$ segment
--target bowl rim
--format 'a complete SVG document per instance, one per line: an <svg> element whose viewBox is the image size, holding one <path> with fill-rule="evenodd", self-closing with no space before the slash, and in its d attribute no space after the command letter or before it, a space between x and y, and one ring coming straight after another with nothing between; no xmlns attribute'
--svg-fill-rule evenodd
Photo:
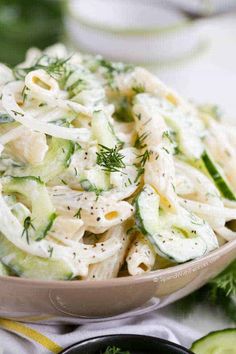
<svg viewBox="0 0 236 354"><path fill-rule="evenodd" d="M193 21L188 18L183 19L175 24L162 27L157 27L147 28L143 27L132 29L128 27L120 28L111 27L111 26L103 24L98 24L88 20L78 14L73 12L72 5L71 7L68 1L66 8L67 15L67 19L71 17L74 20L83 26L87 27L93 30L99 31L106 32L110 34L119 34L123 36L135 36L160 35L164 33L169 33L178 31L190 26L193 24Z"/></svg>
<svg viewBox="0 0 236 354"><path fill-rule="evenodd" d="M115 340L117 338L122 337L123 340L130 338L139 340L137 339L151 340L155 342L155 345L158 345L158 343L161 343L165 345L170 345L177 349L183 350L187 353L191 354L192 353L189 348L184 347L181 345L162 338L153 336L138 334L121 333L119 334L111 334L98 336L85 339L75 343L63 349L59 354L70 354L70 350L75 348L77 345L86 344L86 342L96 341L97 340L102 339L106 341L106 339L110 339L110 338Z"/></svg>
<svg viewBox="0 0 236 354"><path fill-rule="evenodd" d="M164 279L164 276L171 277L180 272L184 273L186 271L190 268L198 269L207 268L208 265L213 263L222 256L225 252L230 251L235 249L236 253L236 239L234 239L221 246L217 249L202 257L185 263L176 265L171 267L160 269L152 271L139 275L131 276L133 275L103 280L44 280L38 279L24 278L13 276L0 276L0 280L10 283L13 283L32 287L32 285L37 286L42 288L46 287L53 288L62 288L66 289L73 288L95 288L112 287L125 285L128 283L136 284L145 282L154 281L158 283L160 279ZM203 263L206 262L204 267L200 264Z"/></svg>

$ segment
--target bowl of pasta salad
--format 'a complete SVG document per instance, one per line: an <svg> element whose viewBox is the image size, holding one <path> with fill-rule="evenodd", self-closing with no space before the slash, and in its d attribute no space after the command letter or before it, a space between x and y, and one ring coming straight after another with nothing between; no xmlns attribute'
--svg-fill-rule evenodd
<svg viewBox="0 0 236 354"><path fill-rule="evenodd" d="M236 215L236 179L234 165L236 154L236 129L219 121L216 108L210 106L196 107L166 86L155 76L143 68L107 61L103 57L71 53L62 45L58 44L43 51L33 48L28 51L24 62L11 69L3 64L0 65L0 171L0 250L1 316L50 323L65 321L75 322L105 318L121 314L141 306L154 297L156 306L163 306L193 291L222 270L236 255L235 223Z"/></svg>

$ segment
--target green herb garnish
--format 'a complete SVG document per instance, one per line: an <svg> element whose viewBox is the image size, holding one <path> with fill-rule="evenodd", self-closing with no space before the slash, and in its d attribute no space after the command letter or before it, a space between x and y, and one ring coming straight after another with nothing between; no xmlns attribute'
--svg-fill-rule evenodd
<svg viewBox="0 0 236 354"><path fill-rule="evenodd" d="M29 230L31 227L34 231L35 229L35 228L32 223L31 217L29 216L27 217L26 217L23 224L24 227L21 237L23 237L25 233L26 237L26 240L29 245Z"/></svg>
<svg viewBox="0 0 236 354"><path fill-rule="evenodd" d="M77 212L73 215L73 217L81 219L81 212L82 208L79 208Z"/></svg>
<svg viewBox="0 0 236 354"><path fill-rule="evenodd" d="M14 76L18 79L23 80L26 75L30 72L34 70L42 69L46 71L52 77L57 80L61 80L63 78L68 77L70 71L67 64L68 61L71 57L64 59L54 58L52 59L47 56L48 55L44 55L37 59L37 60L33 66L24 68L18 67L16 66L13 70ZM41 63L43 58L44 59L48 61L47 65Z"/></svg>
<svg viewBox="0 0 236 354"><path fill-rule="evenodd" d="M99 145L101 148L99 152L95 154L97 154L97 159L96 163L100 166L104 168L102 169L107 172L121 172L120 169L125 168L125 164L123 161L124 156L118 151L120 147L116 145L114 148L109 148L103 145Z"/></svg>
<svg viewBox="0 0 236 354"><path fill-rule="evenodd" d="M130 352L128 351L124 351L119 348L118 348L114 346L111 347L110 345L109 347L107 347L105 352L101 353L102 354L130 354Z"/></svg>
<svg viewBox="0 0 236 354"><path fill-rule="evenodd" d="M53 252L54 248L51 246L48 247L48 252L51 259Z"/></svg>
<svg viewBox="0 0 236 354"><path fill-rule="evenodd" d="M147 133L147 132L137 137L137 139L135 141L134 146L135 148L140 149L144 148L148 145L145 142L146 139L150 133Z"/></svg>
<svg viewBox="0 0 236 354"><path fill-rule="evenodd" d="M145 92L145 88L144 85L136 85L138 86L134 86L133 85L132 90L135 94L144 93Z"/></svg>

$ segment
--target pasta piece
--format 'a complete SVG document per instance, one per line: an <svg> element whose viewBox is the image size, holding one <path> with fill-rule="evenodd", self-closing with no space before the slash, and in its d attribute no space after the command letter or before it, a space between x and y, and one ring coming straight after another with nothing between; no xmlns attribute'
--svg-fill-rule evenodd
<svg viewBox="0 0 236 354"><path fill-rule="evenodd" d="M145 167L144 179L145 183L152 185L158 192L161 196L162 200L161 202L167 207L176 210L177 208L177 197L175 191L175 173L173 157L172 158L170 142L168 138L168 129L162 117L155 108L155 99L146 94L141 94L136 97L133 109L137 131L139 135L145 136L146 151L144 152L147 156Z"/></svg>
<svg viewBox="0 0 236 354"><path fill-rule="evenodd" d="M224 127L213 119L208 121L208 133L205 139L205 142L209 150L214 158L219 164L223 169L225 174L233 187L236 189L236 153L235 146L231 142L227 134L224 130ZM231 129L234 130L234 128Z"/></svg>
<svg viewBox="0 0 236 354"><path fill-rule="evenodd" d="M32 165L36 165L42 163L46 154L48 147L45 134L37 132L34 132L28 129L24 129L20 137L19 137L8 145L12 153L23 162L27 162Z"/></svg>
<svg viewBox="0 0 236 354"><path fill-rule="evenodd" d="M129 274L134 275L140 275L153 269L155 262L155 253L153 249L145 237L140 234L138 234L133 242L133 243L128 253L126 260L128 267Z"/></svg>
<svg viewBox="0 0 236 354"><path fill-rule="evenodd" d="M110 200L101 195L97 197L95 193L91 192L80 192L72 191L70 188L57 186L49 189L49 193L56 208L60 213L67 212L68 214L68 206L70 214L77 215L82 219L85 224L85 230L96 233L100 233L105 231L113 226L118 225L132 216L134 209L128 202L122 201L117 202L113 200Z"/></svg>
<svg viewBox="0 0 236 354"><path fill-rule="evenodd" d="M90 134L88 130L84 128L67 128L58 126L40 121L38 121L22 110L16 102L14 96L15 93L20 91L21 92L23 88L23 84L20 82L14 82L5 86L3 90L2 102L4 107L10 116L23 125L31 129L34 127L34 130L53 136L66 139L85 142L90 138Z"/></svg>
<svg viewBox="0 0 236 354"><path fill-rule="evenodd" d="M79 241L81 240L83 236L85 231L84 222L80 219L63 215L62 216L58 216L55 221L52 229L49 233L49 235L61 242L65 244L71 245L72 244L73 246L73 241L71 244L71 240L74 241Z"/></svg>
<svg viewBox="0 0 236 354"><path fill-rule="evenodd" d="M130 235L127 235L126 231L127 229L124 224L122 224L111 228L100 240L100 242L109 239L113 236L120 241L121 245L119 249L116 254L102 262L94 264L90 266L88 275L85 279L103 280L112 278L117 277L120 269L124 262L127 251L130 241Z"/></svg>

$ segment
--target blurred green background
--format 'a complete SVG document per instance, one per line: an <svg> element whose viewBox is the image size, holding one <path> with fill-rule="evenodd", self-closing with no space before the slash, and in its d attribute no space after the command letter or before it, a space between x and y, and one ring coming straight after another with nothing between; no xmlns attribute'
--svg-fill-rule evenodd
<svg viewBox="0 0 236 354"><path fill-rule="evenodd" d="M27 49L32 46L42 48L61 40L63 33L63 12L65 4L65 0L0 0L0 61L11 65L15 65L23 60Z"/></svg>

